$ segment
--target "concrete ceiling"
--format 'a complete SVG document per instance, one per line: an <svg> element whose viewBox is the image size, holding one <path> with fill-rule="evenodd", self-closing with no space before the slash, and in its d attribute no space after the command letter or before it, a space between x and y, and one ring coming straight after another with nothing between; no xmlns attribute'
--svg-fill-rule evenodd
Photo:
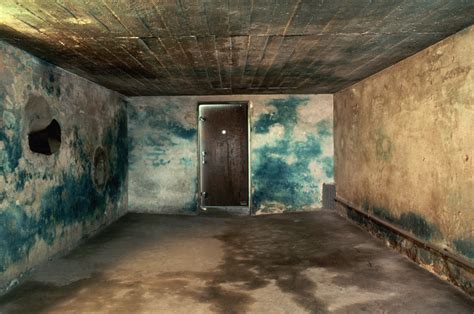
<svg viewBox="0 0 474 314"><path fill-rule="evenodd" d="M0 38L41 58L126 95L163 95L269 93L332 93L352 84L474 23L474 0L468 0L325 0L63 0L2 0L0 4Z"/></svg>

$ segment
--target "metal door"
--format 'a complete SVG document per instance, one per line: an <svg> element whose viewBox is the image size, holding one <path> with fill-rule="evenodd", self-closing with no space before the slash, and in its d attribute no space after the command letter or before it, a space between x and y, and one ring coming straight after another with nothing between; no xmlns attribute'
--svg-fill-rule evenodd
<svg viewBox="0 0 474 314"><path fill-rule="evenodd" d="M235 206L248 206L249 199L248 156L248 113L246 103L224 103L220 104L199 104L199 111L200 182L201 194L201 207L212 206L220 207Z"/></svg>

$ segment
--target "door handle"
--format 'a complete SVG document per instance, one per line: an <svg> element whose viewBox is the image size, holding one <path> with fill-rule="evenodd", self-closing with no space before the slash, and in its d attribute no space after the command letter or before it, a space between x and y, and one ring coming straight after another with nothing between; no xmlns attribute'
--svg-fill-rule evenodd
<svg viewBox="0 0 474 314"><path fill-rule="evenodd" d="M203 151L201 152L202 158L202 164L205 164L206 163L205 156L207 155L205 151Z"/></svg>

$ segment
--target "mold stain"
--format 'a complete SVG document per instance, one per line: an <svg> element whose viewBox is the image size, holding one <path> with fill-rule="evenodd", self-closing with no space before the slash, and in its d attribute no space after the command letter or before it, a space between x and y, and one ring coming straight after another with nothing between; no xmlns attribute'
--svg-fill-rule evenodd
<svg viewBox="0 0 474 314"><path fill-rule="evenodd" d="M131 172L130 177L133 183L152 194L160 193L167 199L166 204L151 198L145 198L141 195L141 191L136 193L132 185L129 197L129 207L135 209L139 209L149 205L151 201L159 203L157 211L168 211L172 208L177 211L187 213L196 211L197 200L196 195L197 186L196 157L197 126L188 123L185 117L190 107L180 107L179 103L168 102L155 106L128 106L128 114L130 123L129 148L129 161ZM167 176L172 176L179 182L188 182L183 186L166 190L168 182L163 182ZM157 192L157 187L166 187Z"/></svg>
<svg viewBox="0 0 474 314"><path fill-rule="evenodd" d="M323 158L322 159L322 166L325 173L328 178L333 178L334 176L334 159L331 157L325 157Z"/></svg>
<svg viewBox="0 0 474 314"><path fill-rule="evenodd" d="M325 119L320 121L316 124L316 126L317 132L320 137L331 137L333 133L332 130L332 126L331 122L327 119Z"/></svg>
<svg viewBox="0 0 474 314"><path fill-rule="evenodd" d="M353 210L349 207L344 206L347 217L353 220L364 227L371 233L387 242L389 246L408 256L409 258L427 268L431 271L435 271L439 275L465 290L468 294L472 294L472 281L469 277L464 275L465 271L457 265L452 263L444 256L434 252L427 250L424 246L420 246L417 242L413 242L388 228L380 224L376 223ZM432 227L421 217L412 213L406 214L412 218L402 218L403 214L399 219L393 217L386 209L378 208L373 212L377 212L380 218L388 220L395 224L401 224L398 226L404 228L399 221L416 221L415 225L425 231L418 230L418 237L423 238L423 233L440 235L439 231ZM471 259L474 252L474 238L469 239L458 239L453 241L453 245L458 252ZM370 211L371 209L367 202L364 205L366 211Z"/></svg>
<svg viewBox="0 0 474 314"><path fill-rule="evenodd" d="M61 88L59 78L60 80L60 74L55 70L53 66L47 63L43 63L40 68L41 70L41 88L45 91L47 95L52 96L59 98L61 95Z"/></svg>
<svg viewBox="0 0 474 314"><path fill-rule="evenodd" d="M4 128L0 129L0 140L3 144L3 161L0 165L0 170L7 172L13 172L18 166L20 160L22 156L22 150L20 134L21 134L20 125L19 121L15 120L15 115L11 112L7 111L3 111L3 120Z"/></svg>
<svg viewBox="0 0 474 314"><path fill-rule="evenodd" d="M461 239L456 239L453 241L453 245L456 251L468 258L473 259L474 259L474 237L469 237L471 238Z"/></svg>
<svg viewBox="0 0 474 314"><path fill-rule="evenodd" d="M326 177L333 178L333 162L331 157L322 157L322 145L326 137L331 136L330 122L322 120L316 126L316 133L307 135L304 140L295 140L293 134L298 122L298 107L308 104L308 99L291 96L285 99L273 99L267 104L276 107L276 112L262 114L254 123L253 129L256 134L269 134L271 127L275 125L282 125L284 129L284 137L253 150L253 164L252 177L254 189L252 200L254 210L271 211L273 206L284 206L285 211L297 210L303 207L314 206L320 201L320 181L311 174L310 163L316 161L321 164Z"/></svg>
<svg viewBox="0 0 474 314"><path fill-rule="evenodd" d="M298 120L297 107L306 104L309 99L290 96L286 99L275 99L270 101L267 105L273 106L278 110L274 113L267 113L260 116L258 120L254 124L253 129L256 134L268 133L272 125L279 124L285 126L285 132L291 133Z"/></svg>
<svg viewBox="0 0 474 314"><path fill-rule="evenodd" d="M384 161L390 161L392 157L392 153L393 147L391 139L388 137L382 129L379 129L376 133L375 137L375 141L376 155L378 158Z"/></svg>
<svg viewBox="0 0 474 314"><path fill-rule="evenodd" d="M413 212L407 212L403 213L398 217L394 216L390 211L383 207L371 206L365 203L365 208L377 217L382 219L410 232L416 236L424 240L431 240L440 237L440 232L436 226L428 222L425 218L418 214Z"/></svg>
<svg viewBox="0 0 474 314"><path fill-rule="evenodd" d="M41 196L40 208L33 215L26 212L24 207L17 204L11 203L0 214L0 271L4 272L11 265L28 257L29 253L36 243L41 239L50 246L64 236L64 227L74 224L86 225L92 220L96 220L104 215L109 203L116 204L125 191L123 190L127 174L127 116L123 110L119 115L116 122L107 131L104 146L113 151L112 157L109 161L112 174L103 193L98 192L93 185L91 157L85 150L86 145L76 128L74 143L74 149L84 170L83 174L78 176L73 170L56 174L58 184L48 189ZM26 182L36 178L24 170L16 171L16 190L22 189Z"/></svg>

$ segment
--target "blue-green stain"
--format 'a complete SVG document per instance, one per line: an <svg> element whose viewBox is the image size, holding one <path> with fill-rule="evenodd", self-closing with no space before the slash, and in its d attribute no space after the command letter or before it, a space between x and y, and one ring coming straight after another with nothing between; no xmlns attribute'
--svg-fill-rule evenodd
<svg viewBox="0 0 474 314"><path fill-rule="evenodd" d="M382 225L375 223L371 220L362 215L348 207L346 207L346 213L349 218L364 226L371 231L387 240L393 244L400 242L400 237L390 229L385 227Z"/></svg>
<svg viewBox="0 0 474 314"><path fill-rule="evenodd" d="M308 102L308 98L303 98L291 96L285 99L273 99L267 104L275 107L277 111L272 113L266 113L261 115L257 121L255 121L253 128L254 132L258 134L265 133L269 132L270 127L276 124L280 124L284 126L286 131L291 132L297 122L298 118L297 110L298 106L304 105Z"/></svg>
<svg viewBox="0 0 474 314"><path fill-rule="evenodd" d="M131 119L133 119L135 123L143 124L147 123L152 130L156 130L161 132L167 133L172 136L174 136L188 140L193 140L197 133L196 127L187 127L176 121L169 118L168 110L164 108L144 107L142 111L140 111L137 109L132 109L128 111L131 113ZM160 139L166 139L166 136L160 136ZM173 106L171 103L169 106Z"/></svg>
<svg viewBox="0 0 474 314"><path fill-rule="evenodd" d="M75 130L74 148L84 171L79 177L73 169L56 175L59 179L60 184L49 188L41 197L40 207L36 215L28 215L23 206L10 203L6 209L0 213L0 271L4 272L11 264L26 258L34 245L40 239L51 245L62 234L57 234L57 227L79 223L87 224L91 221L97 221L102 217L107 207L107 203L111 202L115 205L123 194L126 179L128 158L127 131L127 118L126 113L123 109L118 115L112 126L108 129L103 146L108 151L110 175L104 191L99 193L95 188L92 177L92 157L85 149L86 145L83 141L79 131ZM17 176L22 182L16 184L17 189L21 188L33 176L20 170Z"/></svg>
<svg viewBox="0 0 474 314"><path fill-rule="evenodd" d="M284 145L290 148L287 152L294 153L297 157L299 161L304 161L309 164L310 161L314 160L314 158L320 156L322 152L321 144L319 139L312 135L308 135L306 141L298 141L290 142L290 140Z"/></svg>
<svg viewBox="0 0 474 314"><path fill-rule="evenodd" d="M300 176L308 171L307 164L299 162L290 165L279 157L270 157L255 169L254 174L254 181L255 191L252 197L253 205L258 208L265 203L270 202L276 202L284 204L291 208L310 205L315 201L315 187L312 179L308 175ZM265 149L261 149L259 153L265 154ZM310 191L304 191L309 187Z"/></svg>
<svg viewBox="0 0 474 314"><path fill-rule="evenodd" d="M156 159L152 161L152 166L156 168L159 167L172 163L171 162L170 160L160 159Z"/></svg>
<svg viewBox="0 0 474 314"><path fill-rule="evenodd" d="M387 228L380 224L375 222L356 212L349 207L346 207L346 212L348 217L367 228L372 233L382 238L390 243L390 245L405 253L409 257L417 263L426 264L439 264L444 261L445 258L441 255L429 251L415 242L411 243L413 245L405 246L406 238L396 233L391 229ZM437 273L447 276L452 281L453 281L463 289L467 291L472 291L472 280L462 274L461 268L453 264L451 264L447 269L438 269ZM453 244L457 252L469 258L474 258L474 236L467 239L458 239L453 241ZM381 207L378 210L379 214L384 211ZM385 213L385 217L390 217L390 215Z"/></svg>
<svg viewBox="0 0 474 314"><path fill-rule="evenodd" d="M56 233L57 226L64 226L79 222L86 223L87 219L94 219L101 215L105 209L106 201L105 196L97 192L92 183L91 172L89 168L84 174L78 177L71 173L62 174L61 185L56 186L49 189L42 195L41 203L38 215L31 216L26 213L23 207L13 204L0 214L0 270L5 271L9 265L26 257L33 246L40 239L51 245L58 236Z"/></svg>
<svg viewBox="0 0 474 314"><path fill-rule="evenodd" d="M189 213L193 213L197 211L197 206L198 202L197 198L197 194L196 189L193 193L193 195L192 199L188 202L186 204L184 207L184 211ZM193 181L195 182L194 186L197 187L198 181L196 177Z"/></svg>
<svg viewBox="0 0 474 314"><path fill-rule="evenodd" d="M134 106L128 106L128 116L132 123L130 128L133 133L134 128L147 128L147 134L141 137L136 137L130 136L128 144L130 154L129 159L130 166L133 168L136 163L144 158L150 161L153 167L160 167L165 166L171 163L170 159L166 157L169 148L173 146L182 145L181 139L189 141L194 141L198 130L194 127L187 127L178 122L171 119L169 113L168 107L148 107L138 108ZM144 157L139 147L149 147L152 151L148 151Z"/></svg>
<svg viewBox="0 0 474 314"><path fill-rule="evenodd" d="M394 216L390 211L382 207L372 206L367 206L373 214L378 217L384 220L394 224L400 227L405 230L409 231L418 237L425 240L429 240L440 235L439 230L432 224L426 221L423 217L416 213L412 212L403 213L398 217Z"/></svg>
<svg viewBox="0 0 474 314"><path fill-rule="evenodd" d="M182 107L181 110L177 110L180 104L172 103L155 106L130 106L128 111L130 124L130 140L129 144L130 154L130 165L131 169L137 169L143 167L145 163L153 167L155 172L162 167L164 172L175 171L169 167L176 167L189 170L195 170L195 164L196 156L194 152L190 155L174 156L169 155L171 150L183 148L187 150L189 145L196 146L197 125L189 125L185 122L181 122L181 115L186 113L186 108ZM188 212L195 212L197 204L196 191L190 191L185 198L184 207L179 209ZM197 181L194 188L197 189ZM139 136L135 133L144 134Z"/></svg>
<svg viewBox="0 0 474 314"><path fill-rule="evenodd" d="M376 133L375 134L375 138L376 154L378 158L387 161L391 160L392 156L393 146L391 139L386 135L383 129L378 129Z"/></svg>
<svg viewBox="0 0 474 314"><path fill-rule="evenodd" d="M329 119L325 119L320 121L316 124L316 129L319 136L322 137L328 137L332 136L332 124L330 120Z"/></svg>
<svg viewBox="0 0 474 314"><path fill-rule="evenodd" d="M11 263L19 260L25 256L36 240L34 232L36 229L33 219L26 215L22 208L14 204L12 204L0 213L0 272L4 272Z"/></svg>
<svg viewBox="0 0 474 314"><path fill-rule="evenodd" d="M180 164L186 167L189 167L193 165L193 162L191 158L187 157L181 157L180 160Z"/></svg>
<svg viewBox="0 0 474 314"><path fill-rule="evenodd" d="M187 128L178 123L168 123L167 128L171 133L181 138L188 140L193 140L197 133L197 130L194 128Z"/></svg>
<svg viewBox="0 0 474 314"><path fill-rule="evenodd" d="M471 238L461 239L457 239L453 241L453 244L456 251L471 259L474 259L474 237L469 237Z"/></svg>
<svg viewBox="0 0 474 314"><path fill-rule="evenodd" d="M333 178L334 174L334 161L332 157L323 157L321 161L323 170L328 178Z"/></svg>
<svg viewBox="0 0 474 314"><path fill-rule="evenodd" d="M61 95L61 89L60 82L59 78L61 77L61 72L56 71L55 66L52 65L46 62L39 62L40 67L35 68L33 75L34 77L34 82L39 79L41 83L41 87L48 95L57 97L58 99Z"/></svg>
<svg viewBox="0 0 474 314"><path fill-rule="evenodd" d="M26 182L31 179L33 178L32 174L24 170L20 170L17 172L17 176L15 182L15 188L18 192L23 190Z"/></svg>
<svg viewBox="0 0 474 314"><path fill-rule="evenodd" d="M367 210L371 210L374 215L382 219L392 223L395 223L396 221L395 217L386 209L381 207L372 207L371 209L370 205L367 204L366 206Z"/></svg>
<svg viewBox="0 0 474 314"><path fill-rule="evenodd" d="M0 165L0 172L11 172L18 167L19 161L22 157L21 134L20 124L18 120L19 119L15 119L15 115L11 112L4 111L2 114L5 126L4 128L0 128L0 142L3 142L4 149L1 158L3 162ZM7 135L7 130L12 130L10 131Z"/></svg>
<svg viewBox="0 0 474 314"><path fill-rule="evenodd" d="M407 213L402 213L397 223L401 226L405 227L414 234L423 239L428 240L440 234L439 233L438 229L433 225L429 223L421 216L412 212Z"/></svg>
<svg viewBox="0 0 474 314"><path fill-rule="evenodd" d="M276 112L261 115L255 122L253 128L256 133L268 133L272 125L281 123L285 128L285 137L253 151L255 161L253 165L252 179L255 190L252 196L252 204L257 210L266 204L276 202L285 205L287 210L293 210L303 206L310 206L319 200L319 187L311 174L309 166L312 161L318 160L322 152L321 144L322 136L318 134L311 134L303 141L295 141L292 136L298 117L297 112L298 106L306 104L308 100L304 98L300 98L291 96L286 99L278 99L270 101L269 104L275 106ZM324 158L322 162L326 164L325 172L332 177L332 158ZM286 160L292 156L297 160L291 163Z"/></svg>
<svg viewBox="0 0 474 314"><path fill-rule="evenodd" d="M104 147L113 153L109 153L110 164L109 167L111 169L106 191L112 202L116 203L123 194L124 183L126 180L128 172L128 121L126 109L121 109L116 117L115 128L109 128L105 140Z"/></svg>

